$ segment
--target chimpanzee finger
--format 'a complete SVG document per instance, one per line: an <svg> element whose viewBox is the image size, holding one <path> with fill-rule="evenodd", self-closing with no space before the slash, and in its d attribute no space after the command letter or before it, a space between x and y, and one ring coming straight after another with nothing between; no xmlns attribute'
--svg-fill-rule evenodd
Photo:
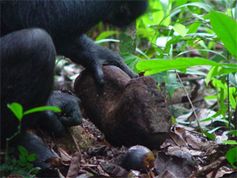
<svg viewBox="0 0 237 178"><path fill-rule="evenodd" d="M132 78L134 78L138 76L137 74L136 74L132 71L131 70L125 63L124 64L122 60L114 60L113 62L113 66L114 65L118 67L126 73Z"/></svg>
<svg viewBox="0 0 237 178"><path fill-rule="evenodd" d="M91 65L90 69L92 73L95 80L99 87L103 87L104 83L105 83L104 78L104 74L102 68L102 64L100 64L96 62L95 62Z"/></svg>
<svg viewBox="0 0 237 178"><path fill-rule="evenodd" d="M81 124L82 122L82 116L80 112L79 105L79 99L78 99L72 95L68 94L68 99L71 99L64 103L63 111L63 115L60 118L61 121L65 126L69 127Z"/></svg>

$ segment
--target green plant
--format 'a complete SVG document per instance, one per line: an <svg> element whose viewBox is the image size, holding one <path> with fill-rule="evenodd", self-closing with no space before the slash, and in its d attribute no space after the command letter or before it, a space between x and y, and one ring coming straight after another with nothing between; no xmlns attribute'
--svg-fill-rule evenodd
<svg viewBox="0 0 237 178"><path fill-rule="evenodd" d="M15 103L8 104L7 106L11 111L19 122L18 129L12 136L6 139L5 161L2 165L1 163L0 170L1 174L7 175L12 174L20 175L26 177L32 177L36 174L39 169L39 168L33 166L33 162L37 159L36 155L33 153L29 153L23 146L19 145L18 146L17 148L18 152L18 158L16 158L10 155L8 146L9 142L17 136L21 131L21 124L24 117L25 116L33 113L45 111L61 112L61 109L55 106L45 106L37 107L24 111L22 105L18 103L14 102Z"/></svg>
<svg viewBox="0 0 237 178"><path fill-rule="evenodd" d="M14 114L15 118L19 121L18 130L18 131L9 138L6 140L9 141L14 138L14 137L20 133L21 129L21 124L24 117L25 116L33 113L46 111L61 112L61 109L55 106L43 106L37 107L24 111L22 105L18 103L14 102L12 103L7 105L7 106L11 111Z"/></svg>
<svg viewBox="0 0 237 178"><path fill-rule="evenodd" d="M171 97L176 88L184 86L178 84L174 77L180 73L193 74L205 78L206 87L214 89L215 93L204 98L207 100L215 100L217 103L216 113L210 117L202 120L199 122L208 121L220 121L224 123L229 132L236 132L237 124L237 119L234 114L237 110L237 24L236 20L237 16L237 12L236 1L210 1L200 0L160 1L150 0L149 12L141 18L137 20L137 34L139 38L139 43L136 49L144 52L136 54L138 61L136 65L137 72L142 72L146 75L154 75L158 82L165 82L166 88ZM236 160L237 150L235 146L226 153L226 158L232 166L236 166ZM205 135L212 139L215 139L214 131L221 127L216 127L210 130L201 129ZM231 146L236 145L236 135L232 136L229 135L228 139L222 142ZM208 66L208 72L199 71L193 66ZM144 46L144 41L148 43Z"/></svg>
<svg viewBox="0 0 237 178"><path fill-rule="evenodd" d="M138 20L137 27L140 31L139 35L147 39L156 53L148 54L153 59L148 59L144 58L136 64L136 69L140 72L144 72L144 75L153 75L159 73L164 74L159 77L163 77L163 81L168 82L172 80L165 80L165 78L169 78L178 72L185 73L191 73L205 77L206 85L211 86L217 91L215 95L206 97L206 99L216 99L219 106L219 111L212 117L222 116L223 119L228 118L228 127L233 128L232 122L233 114L237 107L236 102L237 98L236 79L237 73L236 54L237 40L236 36L237 32L237 23L231 10L235 8L230 7L224 13L213 10L213 4L204 3L203 1L183 1L177 4L176 2L170 1L164 5L162 1L157 1L155 2L151 0L151 4L154 4L152 11L145 16ZM209 73L204 73L192 68L194 66L203 66L201 65L209 66ZM188 56L193 52L197 52L199 57L194 57ZM158 31L155 35L155 33L145 33L152 29ZM169 88L168 92L171 96L173 90ZM218 51L217 46L221 45L221 51ZM171 83L166 83L167 86L172 86ZM150 30L145 30L147 28Z"/></svg>
<svg viewBox="0 0 237 178"><path fill-rule="evenodd" d="M14 175L20 175L26 177L34 177L34 175L38 172L39 168L33 166L33 162L37 159L36 155L32 153L29 153L23 146L19 145L18 146L18 159L8 156L4 163L0 165L0 172L1 172L5 175L13 174Z"/></svg>
<svg viewBox="0 0 237 178"><path fill-rule="evenodd" d="M237 147L234 147L232 148L227 151L226 155L225 155L228 162L235 168L237 168ZM237 144L236 142L235 144Z"/></svg>

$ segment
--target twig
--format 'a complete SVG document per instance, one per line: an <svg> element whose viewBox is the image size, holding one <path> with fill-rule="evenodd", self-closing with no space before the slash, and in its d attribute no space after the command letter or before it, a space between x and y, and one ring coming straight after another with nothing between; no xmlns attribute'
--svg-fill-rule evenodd
<svg viewBox="0 0 237 178"><path fill-rule="evenodd" d="M236 130L237 128L237 106L236 106L234 114L234 126Z"/></svg>
<svg viewBox="0 0 237 178"><path fill-rule="evenodd" d="M223 156L219 158L215 161L206 166L203 167L198 170L195 175L197 177L202 176L207 174L213 170L218 168L225 162L226 158Z"/></svg>
<svg viewBox="0 0 237 178"><path fill-rule="evenodd" d="M21 133L21 122L19 122L17 129L17 130L13 135L8 138L6 138L6 142L5 153L5 161L7 162L8 161L9 151L9 145L10 141L11 141L17 136Z"/></svg>
<svg viewBox="0 0 237 178"><path fill-rule="evenodd" d="M76 139L73 134L73 129L71 128L69 128L70 134L77 149L77 151L81 153L80 147L76 140Z"/></svg>
<svg viewBox="0 0 237 178"><path fill-rule="evenodd" d="M230 105L230 98L229 83L229 73L227 76L227 105L228 119L229 123L228 124L229 130L231 126L231 120Z"/></svg>
<svg viewBox="0 0 237 178"><path fill-rule="evenodd" d="M183 88L189 102L193 111L195 118L196 118L197 124L201 132L202 132L202 129L199 122L197 114L191 100L187 90L186 89L182 81L182 80L179 75L177 71L176 70L176 74L179 80L179 81L181 84Z"/></svg>

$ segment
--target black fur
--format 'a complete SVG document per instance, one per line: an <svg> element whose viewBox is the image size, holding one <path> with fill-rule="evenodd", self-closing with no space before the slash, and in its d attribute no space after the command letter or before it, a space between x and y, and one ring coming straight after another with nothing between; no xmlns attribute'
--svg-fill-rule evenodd
<svg viewBox="0 0 237 178"><path fill-rule="evenodd" d="M95 45L89 38L82 34L86 32L100 21L105 21L120 26L125 26L132 22L135 18L143 13L146 7L146 0L68 0L61 0L57 1L51 0L45 0L25 1L19 0L21 1L5 1L1 2L2 15L1 22L1 34L3 35L10 32L22 29L35 27L44 29L49 33L53 40L58 54L67 56L68 57L75 62L84 66L90 69L99 85L103 83L103 73L100 67L104 64L113 64L119 67L131 76L135 76L127 67L119 56L113 52L105 48Z"/></svg>
<svg viewBox="0 0 237 178"><path fill-rule="evenodd" d="M84 33L101 21L116 25L120 27L126 26L144 12L147 4L146 0L0 0L1 10L1 37L0 41L1 57L1 141L9 136L15 131L18 124L16 120L6 107L7 103L16 102L20 103L27 109L37 106L45 105L49 99L51 90L53 85L53 74L55 58L56 53L68 57L74 62L82 65L90 70L98 84L103 84L103 79L102 64L112 64L119 67L131 76L135 76L124 63L119 55L106 48L97 45L89 38ZM73 99L64 101L66 96L59 94L63 100L58 99L54 93L51 97L55 102L48 103L58 105L61 107L67 103L74 103L73 112L79 108ZM34 122L38 122L35 115L30 118L24 119L23 127L26 128L34 126L39 126ZM71 125L80 123L81 119L80 112L76 111L72 117L72 121L64 122L60 120L64 125L68 123ZM53 119L44 122L49 125L50 123L54 127L61 128L59 122ZM46 118L59 118L53 114L46 113ZM48 126L49 130L52 126Z"/></svg>
<svg viewBox="0 0 237 178"><path fill-rule="evenodd" d="M9 32L31 27L39 27L44 29L56 40L60 40L64 39L65 40L69 38L73 39L88 31L88 30L99 22L102 21L122 27L127 25L136 19L140 15L145 11L147 4L146 0L10 0L2 0L1 3L1 34L5 34Z"/></svg>
<svg viewBox="0 0 237 178"><path fill-rule="evenodd" d="M7 103L18 102L23 105L25 110L38 106L45 105L50 95L52 89L54 70L55 57L56 53L51 37L44 31L40 29L23 29L25 30L16 31L4 36L0 38L1 56L1 130L1 143L7 137L11 136L15 132L19 122L14 117L7 107ZM34 114L31 118L25 118L23 121L23 130L27 126L32 127L36 121Z"/></svg>

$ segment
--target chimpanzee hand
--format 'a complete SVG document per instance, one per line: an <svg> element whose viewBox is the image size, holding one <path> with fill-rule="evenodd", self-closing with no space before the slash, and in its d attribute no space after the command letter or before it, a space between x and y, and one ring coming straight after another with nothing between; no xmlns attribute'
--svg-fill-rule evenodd
<svg viewBox="0 0 237 178"><path fill-rule="evenodd" d="M71 94L60 91L54 91L51 95L48 101L47 105L60 107L59 108L63 111L60 113L56 113L51 111L47 111L46 114L46 119L44 122L40 123L44 129L48 130L48 131L53 133L56 136L60 136L64 134L65 134L65 127L68 127L77 125L81 123L82 121L82 117L80 112L79 103L79 99Z"/></svg>
<svg viewBox="0 0 237 178"><path fill-rule="evenodd" d="M133 77L137 76L128 68L128 67L123 61L123 59L116 53L107 48L100 46L96 45L92 40L85 35L83 35L72 41L63 43L65 45L60 47L58 52L63 54L68 57L75 62L80 64L90 70L94 77L98 85L103 85L104 81L104 77L102 69L103 64L104 65L114 65L120 68L130 76Z"/></svg>

